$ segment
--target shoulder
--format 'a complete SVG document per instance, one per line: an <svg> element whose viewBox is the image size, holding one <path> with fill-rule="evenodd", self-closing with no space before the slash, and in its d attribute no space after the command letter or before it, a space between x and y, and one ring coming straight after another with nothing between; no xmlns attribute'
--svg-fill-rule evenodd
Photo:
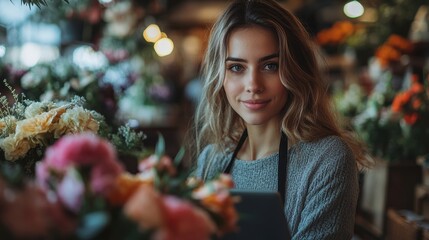
<svg viewBox="0 0 429 240"><path fill-rule="evenodd" d="M326 157L341 156L349 158L353 158L352 151L344 140L338 136L332 136L328 136L315 141L309 142L303 142L299 143L297 147L300 152L306 152L312 156L310 157Z"/></svg>
<svg viewBox="0 0 429 240"><path fill-rule="evenodd" d="M205 147L198 156L196 170L196 176L200 178L209 179L215 176L219 173L223 171L226 166L229 154L216 149L215 145L211 144Z"/></svg>
<svg viewBox="0 0 429 240"><path fill-rule="evenodd" d="M357 171L357 167L355 159L353 154L351 150L345 141L341 137L337 136L328 136L318 140L310 142L303 142L299 143L296 147L297 153L296 153L298 160L299 158L298 164L305 164L309 168L326 169L324 170L330 169L330 171L335 171L335 170L351 172Z"/></svg>
<svg viewBox="0 0 429 240"><path fill-rule="evenodd" d="M345 141L338 136L330 135L332 136L327 136L318 140L310 142L302 142L300 143L301 147L322 151L328 151L332 150L339 151L349 151L348 147Z"/></svg>

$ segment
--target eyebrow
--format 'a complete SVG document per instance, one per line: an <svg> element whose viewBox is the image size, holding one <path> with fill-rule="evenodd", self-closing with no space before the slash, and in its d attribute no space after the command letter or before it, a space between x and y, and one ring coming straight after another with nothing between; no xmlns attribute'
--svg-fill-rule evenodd
<svg viewBox="0 0 429 240"><path fill-rule="evenodd" d="M279 54L278 53L274 53L263 57L259 59L259 62L261 62L274 58L279 57ZM227 57L225 61L225 62L229 61L244 62L248 62L244 59L231 57Z"/></svg>

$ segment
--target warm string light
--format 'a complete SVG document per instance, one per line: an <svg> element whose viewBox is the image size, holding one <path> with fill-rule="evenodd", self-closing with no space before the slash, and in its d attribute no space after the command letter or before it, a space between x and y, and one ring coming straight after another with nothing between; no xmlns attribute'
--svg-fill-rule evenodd
<svg viewBox="0 0 429 240"><path fill-rule="evenodd" d="M146 41L149 42L153 42L153 43L157 41L157 40L161 38L161 31L157 24L150 24L143 32L143 36Z"/></svg>
<svg viewBox="0 0 429 240"><path fill-rule="evenodd" d="M174 44L172 40L168 38L166 34L160 30L159 26L155 24L150 24L143 32L143 37L147 42L151 42L154 43L154 49L158 56L162 57L171 54L174 48Z"/></svg>
<svg viewBox="0 0 429 240"><path fill-rule="evenodd" d="M166 37L164 38L162 38L155 43L154 48L156 53L161 57L166 56L172 53L173 49L174 49L174 45L172 40Z"/></svg>
<svg viewBox="0 0 429 240"><path fill-rule="evenodd" d="M343 10L346 16L350 18L356 18L361 17L364 13L365 10L363 6L359 1L355 0L354 0L345 4Z"/></svg>

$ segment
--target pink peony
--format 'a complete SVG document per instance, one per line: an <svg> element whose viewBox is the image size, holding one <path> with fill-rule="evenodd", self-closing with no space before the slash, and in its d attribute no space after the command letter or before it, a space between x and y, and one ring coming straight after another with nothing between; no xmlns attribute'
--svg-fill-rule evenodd
<svg viewBox="0 0 429 240"><path fill-rule="evenodd" d="M116 163L116 154L112 145L108 142L90 133L81 133L83 134L67 135L58 140L55 144L47 149L44 161L51 167L57 170L64 170L71 165L84 165L109 164Z"/></svg>
<svg viewBox="0 0 429 240"><path fill-rule="evenodd" d="M75 167L80 170L83 167L90 167L90 184L92 192L105 195L115 181L116 177L124 171L122 166L117 159L114 147L107 141L102 139L91 133L83 133L74 135L66 135L59 140L52 146L47 149L45 158L41 162L37 164L36 176L39 183L46 188L46 183L50 175L50 171L55 172L57 176L63 176L69 167Z"/></svg>

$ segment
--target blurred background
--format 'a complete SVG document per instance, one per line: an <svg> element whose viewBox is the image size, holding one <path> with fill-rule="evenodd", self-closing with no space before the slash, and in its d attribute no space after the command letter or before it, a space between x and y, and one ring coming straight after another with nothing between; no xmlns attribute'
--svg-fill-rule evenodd
<svg viewBox="0 0 429 240"><path fill-rule="evenodd" d="M174 155L180 148L199 99L201 87L199 72L211 25L229 1L211 0L51 0L1 0L0 5L0 79L28 98L40 101L68 100L77 95L86 98L86 107L102 114L110 125L117 126L125 123L146 133L146 147L154 147L159 132L164 136L168 153ZM427 178L429 166L429 2L420 0L282 0L280 4L294 13L301 19L314 41L314 47L321 53L320 64L329 83L334 104L347 126L355 130L367 144L376 160L375 167L360 174L361 189L356 220L356 239L429 239L429 226L425 219L429 217L429 182ZM11 91L2 83L0 93L8 97Z"/></svg>

